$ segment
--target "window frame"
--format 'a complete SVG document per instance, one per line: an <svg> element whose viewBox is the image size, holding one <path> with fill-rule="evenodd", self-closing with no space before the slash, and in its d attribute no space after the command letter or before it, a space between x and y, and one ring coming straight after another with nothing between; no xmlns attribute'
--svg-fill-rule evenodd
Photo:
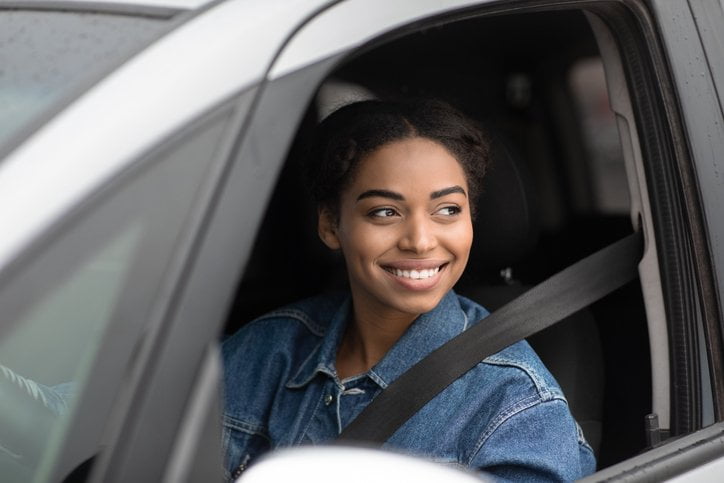
<svg viewBox="0 0 724 483"><path fill-rule="evenodd" d="M136 170L144 170L155 161L156 156L170 149L215 123L222 123L222 132L218 142L213 145L204 178L199 180L196 198L187 215L184 227L176 241L171 261L163 275L157 298L147 312L144 330L131 346L118 347L113 331L125 330L123 320L117 320L103 341L99 352L107 356L92 374L86 392L91 396L109 384L120 385L118 396L104 418L91 418L84 416L73 422L80 430L94 424L105 424L101 444L97 447L89 470L92 480L109 481L103 474L112 474L113 466L124 459L134 424L148 399L163 402L165 408L155 415L154 423L146 430L146 443L156 443L147 455L157 460L150 464L136 465L145 481L148 475L160 471L178 430L178 421L197 382L197 371L204 367L211 371L209 350L216 338L217 325L213 323L184 325L175 320L180 294L188 280L190 267L194 262L200 241L206 233L208 221L207 217L214 204L219 187L226 173L229 155L235 145L237 135L243 127L257 91L252 88L212 109L183 127L141 157L136 163ZM172 380L175 386L171 392L159 396L156 391L158 387L151 382L158 373L161 362L169 350L186 351L183 355L174 357ZM66 452L67 456L55 472L53 480L61 481L78 462L79 449L70 444ZM105 191L121 191L133 179L123 176L114 180ZM181 340L173 340L170 334L181 334ZM87 444L83 449L86 455L91 447ZM118 364L118 360L126 358L126 364ZM89 407L93 404L91 400L84 403ZM109 355L114 353L118 356L112 359ZM207 389L206 394L215 394Z"/></svg>
<svg viewBox="0 0 724 483"><path fill-rule="evenodd" d="M254 103L253 116L235 151L234 159L216 201L213 212L209 212L204 222L208 230L198 242L193 262L187 266L187 277L176 293L178 310L168 314L169 336L158 355L157 370L142 382L146 388L163 387L164 374L169 374L178 356L178 348L172 348L183 327L187 327L201 314L210 314L211 326L218 330L223 320L223 311L231 298L233 285L240 275L249 255L255 232L249 226L258 226L262 212L251 213L247 205L241 212L238 206L246 206L251 198L257 203L266 203L299 121L319 82L346 56L370 40L357 37L345 45L343 49L317 57L313 56L292 67L272 67L267 76L267 81ZM143 455L153 445L143 439L147 426L163 403L157 391L136 402L140 411L131 419L133 438L120 438L112 449L113 455L102 471L95 474L111 481L127 480L148 469L151 464L155 475L173 470L165 464L178 460L169 440L157 463L149 463ZM497 2L481 2L462 12L448 12L404 23L391 30L388 25L373 31L372 40L385 39L425 22L442 22L474 13L500 13L512 10L563 8L589 9L609 21L613 13L598 2L569 0L562 2L552 2L550 6L542 2L519 2L513 7ZM606 3L628 9L646 28L649 53L654 52L655 64L652 69L665 83L665 96L673 96L665 64L662 60L662 48L656 36L656 23L651 20L650 13L639 1L620 0ZM679 113L667 104L667 127L660 127L665 133L670 128L676 137L681 135ZM231 257L224 260L225 269L220 279L217 269L219 252ZM685 162L689 154L677 144L678 150L673 158L678 162ZM629 470L634 463L630 459L612 473L620 475ZM187 428L197 416L188 415L175 420ZM239 219L241 213L252 222L244 230L234 221ZM655 453L647 454L645 459L651 469L657 466ZM209 282L219 292L212 297L204 297ZM701 264L712 264L697 250L693 255ZM207 350L207 346L198 343L196 350ZM279 113L284 113L284 122L278 123ZM699 283L707 281L697 271ZM209 376L200 376L199 382L207 380Z"/></svg>
<svg viewBox="0 0 724 483"><path fill-rule="evenodd" d="M674 347L659 352L654 364L672 357L672 365L683 364L686 374L682 375L687 384L685 392L671 395L669 388L669 377L680 377L665 369L657 376L664 384L658 395L660 405L666 414L670 401L675 410L690 403L701 405L702 389L698 383L707 373L698 369L701 353L707 357L709 368L721 367L721 339L710 327L721 322L721 317L715 309L717 293L710 271L715 266L706 247L713 246L702 237L705 232L696 190L685 173L693 164L686 146L682 118L675 102L677 86L672 79L659 29L658 4L651 8L639 0L615 0L608 2L596 2L584 0L570 0L561 2L517 2L514 7L497 2L482 2L462 12L447 12L397 25L392 31L382 28L371 36L373 43L392 37L426 22L435 23L452 21L456 16L561 9L578 9L590 12L602 20L602 25L617 36L624 32L636 39L615 40L617 49L629 49L622 53L621 75L625 86L636 85L636 79L644 79L643 85L651 87L652 82L657 82L653 96L645 100L634 99L628 120L638 132L632 139L644 156L639 155L636 168L640 179L663 183L658 192L643 182L636 187L648 197L653 195L657 203L664 199L675 202L677 213L684 211L694 220L686 223L678 216L673 225L683 232L662 235L662 215L647 213L655 222L649 221L651 257L647 284L665 287L668 295L676 293L682 308L672 304L666 296L657 298L667 300L667 309L652 311L664 331L660 336L664 342L673 337ZM283 62L271 69L272 80L283 79L292 69L291 65L310 65L315 62L328 62L333 66L356 48L368 48L370 38L336 42L346 47L316 57L312 54L295 64L282 55ZM674 434L687 434L701 429L701 414L674 416ZM719 389L724 380L715 370L710 373L713 394L702 396L711 398L717 421L721 420L721 408L724 402ZM667 161L672 179L662 180L649 160L652 156ZM653 453L644 458L650 470L662 471ZM628 459L609 474L629 470L634 463ZM701 347L696 327L709 327ZM676 240L684 240L685 247L672 253ZM643 95L640 88L631 93L636 97ZM669 428L667 415L663 436ZM644 59L645 67L634 65ZM700 454L686 463L691 465ZM674 379L672 384L678 384L682 379ZM689 446L690 455L697 451ZM682 199L686 206L677 205ZM643 222L634 218L635 225ZM663 273L659 271L664 260ZM316 34L306 34L313 39Z"/></svg>
<svg viewBox="0 0 724 483"><path fill-rule="evenodd" d="M710 224L722 225L715 217L705 218L705 200L701 195L701 182L692 171L705 162L697 151L707 144L702 138L694 139L687 130L691 120L681 102L681 95L688 96L690 87L676 78L676 69L686 65L686 55L672 64L669 57L672 53L670 39L666 39L666 29L672 29L679 33L686 32L679 23L691 26L689 40L698 45L689 8L682 3L660 1L650 5L634 0L624 0L613 4L591 7L591 11L600 16L616 35L624 73L630 94L638 140L644 161L642 174L651 200L652 213L668 330L670 365L671 435L687 434L702 427L702 398L711 400L715 421L721 421L723 404L722 383L721 333L714 329L720 325L721 315L716 310L718 294L712 272L716 266L708 247L717 246L705 237ZM716 117L700 110L698 122L715 124ZM700 383L705 372L709 372L712 394L701 393L708 389ZM708 362L707 369L700 366L702 354ZM700 347L699 332L703 327L705 336Z"/></svg>
<svg viewBox="0 0 724 483"><path fill-rule="evenodd" d="M181 214L176 227L179 234L169 248L168 262L161 271L144 275L144 279L157 280L158 295L144 310L146 317L129 321L124 315L139 312L132 294L118 301L98 343L94 364L78 394L64 433L66 439L45 475L52 481L61 481L72 472L87 472L91 466L88 458L96 465L98 452L121 428L124 415L133 410L133 399L144 371L152 370L148 348L163 337L165 313L173 307L175 287L183 281L183 270L201 226L200 220L209 203L218 180L221 165L226 158L239 124L247 114L252 95L221 105L195 120L148 152L122 172L97 188L94 194L59 220L30 246L1 274L0 287L12 286L20 275L43 253L51 256L68 243L68 236L107 231L115 226L113 220L99 217L99 213L108 213L108 207L114 207L115 214L126 218L134 216L133 211L118 211L123 207L131 210L146 198L129 198L128 192L146 181L148 172L158 166L173 169L174 158L163 158L174 153L176 148L190 146L185 140L198 143L206 133L217 132L212 145L199 145L208 157L204 160L196 158L195 169L203 173L191 182L195 187L188 195L188 209ZM71 270L76 260L56 257L49 263L41 266L39 270L52 273ZM91 235L73 248L83 252L82 242L94 246L98 239ZM150 249L160 250L151 243L135 256L148 256ZM208 338L213 341L215 335L211 326ZM149 196L150 191L143 191L141 196ZM117 399L109 398L108 394L115 394ZM164 225L158 225L158 230L165 229ZM194 134L203 134L197 139Z"/></svg>

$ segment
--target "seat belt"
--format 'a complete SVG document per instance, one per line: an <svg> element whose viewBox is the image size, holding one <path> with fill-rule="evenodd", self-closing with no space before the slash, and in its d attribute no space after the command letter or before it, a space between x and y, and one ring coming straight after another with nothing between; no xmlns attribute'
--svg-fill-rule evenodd
<svg viewBox="0 0 724 483"><path fill-rule="evenodd" d="M489 356L562 320L626 284L637 276L637 268L643 252L643 238L641 232L636 232L566 268L518 297L432 352L401 375L377 396L343 431L337 441L343 443L361 442L383 444L412 416L444 389Z"/></svg>

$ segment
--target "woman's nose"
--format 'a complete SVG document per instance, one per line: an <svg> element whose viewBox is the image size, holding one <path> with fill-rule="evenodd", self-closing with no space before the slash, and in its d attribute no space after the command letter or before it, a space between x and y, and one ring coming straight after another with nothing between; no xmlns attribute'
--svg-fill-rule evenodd
<svg viewBox="0 0 724 483"><path fill-rule="evenodd" d="M404 231L398 243L399 248L404 251L410 251L418 254L428 252L437 246L437 239L434 232L434 228L431 224L430 220L423 219L423 217L412 217L405 222Z"/></svg>

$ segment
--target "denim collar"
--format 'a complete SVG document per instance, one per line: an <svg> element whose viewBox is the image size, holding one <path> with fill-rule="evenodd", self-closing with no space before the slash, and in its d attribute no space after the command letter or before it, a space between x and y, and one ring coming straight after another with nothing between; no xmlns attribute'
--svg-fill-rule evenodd
<svg viewBox="0 0 724 483"><path fill-rule="evenodd" d="M425 356L467 328L470 322L462 307L456 294L452 290L447 293L436 307L430 312L420 315L384 357L365 374L383 389ZM318 373L337 379L335 364L337 350L347 324L350 319L351 299L349 295L330 320L326 333L321 341L304 361L296 373L285 385L289 388L300 388L310 383Z"/></svg>

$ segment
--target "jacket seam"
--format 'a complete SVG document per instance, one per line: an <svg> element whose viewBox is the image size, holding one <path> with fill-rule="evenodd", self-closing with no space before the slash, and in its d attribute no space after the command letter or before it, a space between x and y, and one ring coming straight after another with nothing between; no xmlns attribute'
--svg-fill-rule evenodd
<svg viewBox="0 0 724 483"><path fill-rule="evenodd" d="M278 319L282 317L300 322L313 334L319 337L323 337L326 332L326 328L318 323L304 312L298 309L278 309L258 318L251 322L253 324L271 319Z"/></svg>
<svg viewBox="0 0 724 483"><path fill-rule="evenodd" d="M314 419L314 417L319 408L322 401L322 395L318 399L310 416L307 420L303 430L299 434L298 439L294 442L297 444L301 444L302 440L306 436L309 429Z"/></svg>
<svg viewBox="0 0 724 483"><path fill-rule="evenodd" d="M539 397L544 401L560 398L565 400L564 394L552 390L549 384L542 378L538 375L534 368L524 363L519 362L493 356L484 359L483 363L498 366L505 366L518 369L524 373L531 381Z"/></svg>
<svg viewBox="0 0 724 483"><path fill-rule="evenodd" d="M518 414L547 402L561 401L562 403L567 404L566 399L555 397L547 400L543 400L535 396L529 396L517 402L505 409L495 418L488 424L487 428L480 437L476 445L467 462L468 466L472 465L472 461L492 435L506 422Z"/></svg>
<svg viewBox="0 0 724 483"><path fill-rule="evenodd" d="M226 415L223 420L223 424L226 428L241 431L248 434L262 437L271 443L271 438L266 427L262 425L240 420Z"/></svg>
<svg viewBox="0 0 724 483"><path fill-rule="evenodd" d="M320 368L319 365L306 377L298 381L304 368L309 364L313 357L316 356L323 342L320 341L298 367L296 371L285 383L285 387L289 389L299 389L308 385L317 374Z"/></svg>

